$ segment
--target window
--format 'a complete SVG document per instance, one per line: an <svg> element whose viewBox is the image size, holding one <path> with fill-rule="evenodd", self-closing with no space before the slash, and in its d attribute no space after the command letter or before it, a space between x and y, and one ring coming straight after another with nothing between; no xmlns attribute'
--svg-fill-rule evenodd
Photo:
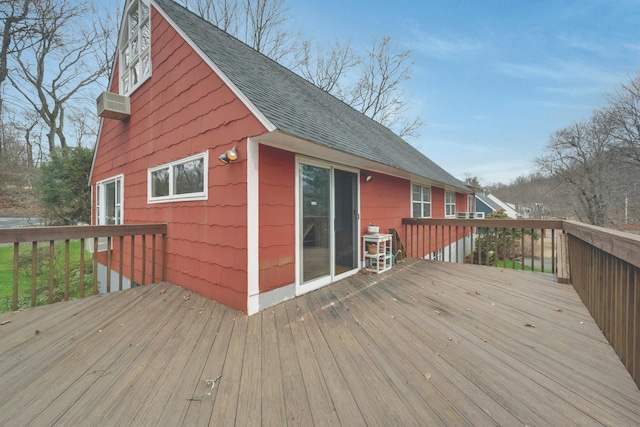
<svg viewBox="0 0 640 427"><path fill-rule="evenodd" d="M455 217L456 213L455 198L455 193L453 192L447 192L449 191L445 192L445 217Z"/></svg>
<svg viewBox="0 0 640 427"><path fill-rule="evenodd" d="M120 56L119 60L120 68L120 93L124 95L128 95L138 87L151 75L150 34L151 30L149 6L145 0L129 0L125 15L123 19L119 50Z"/></svg>
<svg viewBox="0 0 640 427"><path fill-rule="evenodd" d="M431 217L431 188L417 184L412 184L412 217L416 218L425 217Z"/></svg>
<svg viewBox="0 0 640 427"><path fill-rule="evenodd" d="M123 186L124 176L120 175L97 183L96 186L96 225L119 225L123 224Z"/></svg>
<svg viewBox="0 0 640 427"><path fill-rule="evenodd" d="M468 201L467 212L471 213L476 211L475 210L474 206L475 196L473 195L468 195Z"/></svg>
<svg viewBox="0 0 640 427"><path fill-rule="evenodd" d="M155 167L148 170L148 203L171 201L190 200L207 200L207 190L208 160L207 151L190 157L166 164Z"/></svg>

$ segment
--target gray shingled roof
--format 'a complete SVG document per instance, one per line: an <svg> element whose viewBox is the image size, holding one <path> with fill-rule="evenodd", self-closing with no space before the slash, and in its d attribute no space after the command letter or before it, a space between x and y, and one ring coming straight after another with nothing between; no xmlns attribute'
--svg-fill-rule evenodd
<svg viewBox="0 0 640 427"><path fill-rule="evenodd" d="M197 46L201 49L276 128L285 133L392 167L438 182L466 190L467 185L455 178L416 149L388 129L284 67L170 0L153 0L187 36Z"/></svg>
<svg viewBox="0 0 640 427"><path fill-rule="evenodd" d="M486 195L483 193L476 193L476 197L480 200L486 205L491 208L495 211L498 211L503 208L500 206L491 199Z"/></svg>

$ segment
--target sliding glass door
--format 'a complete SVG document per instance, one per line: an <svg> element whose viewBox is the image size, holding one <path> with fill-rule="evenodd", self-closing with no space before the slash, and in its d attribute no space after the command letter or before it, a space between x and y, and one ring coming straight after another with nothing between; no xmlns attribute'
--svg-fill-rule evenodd
<svg viewBox="0 0 640 427"><path fill-rule="evenodd" d="M301 162L299 164L299 245L300 289L301 293L326 285L341 275L356 271L358 267L358 173L319 162Z"/></svg>

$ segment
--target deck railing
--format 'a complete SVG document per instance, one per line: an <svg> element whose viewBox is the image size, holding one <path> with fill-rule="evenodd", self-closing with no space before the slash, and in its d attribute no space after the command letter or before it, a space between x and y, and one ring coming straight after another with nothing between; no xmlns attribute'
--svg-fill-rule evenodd
<svg viewBox="0 0 640 427"><path fill-rule="evenodd" d="M594 319L630 373L636 383L640 388L640 236L606 229L572 221L564 221L563 228L568 236L568 243L571 274L571 283Z"/></svg>
<svg viewBox="0 0 640 427"><path fill-rule="evenodd" d="M557 274L559 282L572 283L581 299L640 388L640 236L588 225L574 221L552 220L454 219L423 219L403 218L405 255L410 257L434 259L445 261L481 264L508 268L529 269Z"/></svg>
<svg viewBox="0 0 640 427"><path fill-rule="evenodd" d="M404 243L407 257L434 259L452 262L490 265L518 269L529 269L555 273L557 269L557 240L562 228L562 220L517 220L495 219L438 219L406 218L403 221L404 231Z"/></svg>
<svg viewBox="0 0 640 427"><path fill-rule="evenodd" d="M105 282L105 291L110 292L116 285L112 280L112 270L117 272L117 290L123 289L123 281L127 280L129 285L151 283L164 280L164 259L167 229L167 224L142 224L144 225L39 227L0 229L0 245L13 245L13 288L11 306L16 311L21 305L19 301L21 287L19 282L21 266L25 265L25 259L29 265L31 281L29 301L28 305L35 307L39 302L50 303L54 301L54 288L61 289L62 299L68 300L70 296L71 272L76 276L73 281L78 284L74 296L83 297L87 294L98 294L97 274L99 261L106 265ZM44 279L48 281L48 289L43 290L48 294L39 299L37 294L39 290L38 282L42 283L42 274L47 275ZM56 258L63 258L65 264L60 268L55 268ZM70 250L71 242L79 242L75 254ZM62 278L55 278L56 270L61 270ZM91 289L85 289L85 282L90 282ZM72 257L78 265L70 265ZM28 246L27 250L20 250L23 246ZM40 268L39 260L45 264ZM150 238L150 247L147 236Z"/></svg>

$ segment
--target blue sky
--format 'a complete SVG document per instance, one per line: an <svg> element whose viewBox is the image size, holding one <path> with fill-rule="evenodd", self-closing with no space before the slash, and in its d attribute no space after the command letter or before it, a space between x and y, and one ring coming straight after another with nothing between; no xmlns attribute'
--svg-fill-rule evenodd
<svg viewBox="0 0 640 427"><path fill-rule="evenodd" d="M354 48L370 47L373 38L387 33L404 49L412 49L414 61L412 79L403 86L411 107L409 114L420 116L426 123L419 138L410 142L460 180L467 175L478 175L482 184L507 183L534 170L533 158L542 154L551 133L575 122L588 118L593 110L606 105L607 96L640 72L640 1L551 1L529 0L497 1L452 1L410 0L380 1L325 0L321 1L298 0L289 3L292 26L316 42L350 41Z"/></svg>

